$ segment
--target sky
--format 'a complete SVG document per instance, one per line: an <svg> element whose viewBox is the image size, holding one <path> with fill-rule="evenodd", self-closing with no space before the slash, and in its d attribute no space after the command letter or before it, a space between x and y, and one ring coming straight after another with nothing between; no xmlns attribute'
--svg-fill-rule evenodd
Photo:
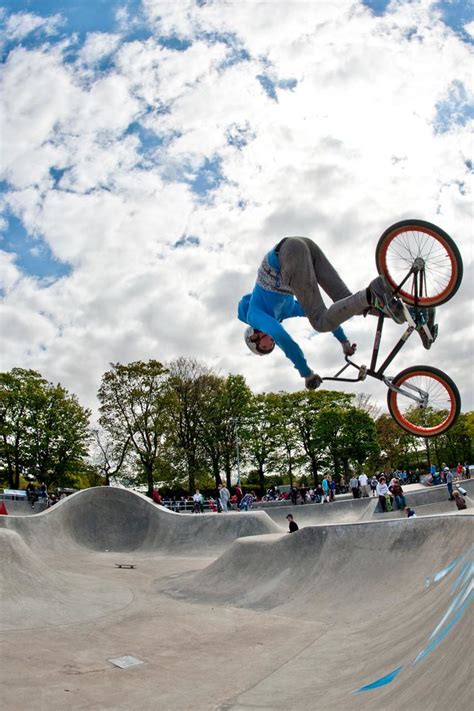
<svg viewBox="0 0 474 711"><path fill-rule="evenodd" d="M443 369L458 383L465 411L473 408L473 274L472 157L474 12L471 2L416 0L259 1L194 0L9 0L0 6L1 33L0 222L0 371L29 367L76 394L82 404L96 411L99 384L110 363L155 359L165 363L181 356L197 358L221 373L243 374L254 391L296 391L304 385L298 373L278 349L269 357L256 357L246 349L236 311L240 296L252 290L258 265L265 253L285 235L309 236L321 246L353 292L365 287L376 276L375 249L383 230L400 219L417 218L435 222L455 239L464 259L464 281L456 297L438 310L439 338L428 353L415 333L389 369L390 376L411 365L426 364ZM315 334L305 318L285 322L316 373L331 376L343 363L340 346L330 334ZM349 340L357 342L359 363L369 363L376 319L355 317L344 325ZM380 382L368 382L337 388L368 393L385 409L386 390ZM388 353L403 327L389 323L381 349Z"/></svg>

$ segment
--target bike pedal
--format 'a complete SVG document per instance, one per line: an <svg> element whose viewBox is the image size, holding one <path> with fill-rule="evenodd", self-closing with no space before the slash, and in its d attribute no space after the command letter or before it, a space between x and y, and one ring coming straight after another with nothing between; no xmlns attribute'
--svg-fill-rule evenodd
<svg viewBox="0 0 474 711"><path fill-rule="evenodd" d="M362 381L366 379L368 367L364 365L363 365L359 367L359 369L358 380Z"/></svg>

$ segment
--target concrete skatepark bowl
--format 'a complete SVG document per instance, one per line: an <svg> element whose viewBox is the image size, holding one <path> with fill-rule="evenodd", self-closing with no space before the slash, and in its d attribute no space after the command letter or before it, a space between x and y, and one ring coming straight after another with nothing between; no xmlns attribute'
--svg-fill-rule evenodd
<svg viewBox="0 0 474 711"><path fill-rule="evenodd" d="M472 656L472 510L473 481L466 481L468 510L457 512L444 487L408 494L408 505L416 507L417 519L402 518L398 513L378 514L371 499L241 513L192 515L175 514L130 491L103 487L81 491L42 513L29 516L0 516L1 585L2 707L7 710L85 709L92 710L201 710L416 709L423 711L459 711L473 707ZM289 536L285 515L291 511L302 528Z"/></svg>

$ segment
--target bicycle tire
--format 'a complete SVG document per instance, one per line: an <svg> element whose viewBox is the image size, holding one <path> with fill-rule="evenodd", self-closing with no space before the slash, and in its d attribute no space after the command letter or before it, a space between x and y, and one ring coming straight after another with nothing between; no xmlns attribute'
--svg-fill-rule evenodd
<svg viewBox="0 0 474 711"><path fill-rule="evenodd" d="M416 408L412 400L402 394L389 389L387 396L387 404L391 415L398 425L411 434L421 437L434 437L447 431L455 422L461 410L461 400L458 388L450 377L442 371L431 366L420 365L407 368L396 375L392 380L392 384L397 387L406 386L408 380L416 381L417 386L428 391L430 398L427 409ZM413 422L420 418L420 422ZM410 384L415 386L415 381Z"/></svg>
<svg viewBox="0 0 474 711"><path fill-rule="evenodd" d="M395 290L408 273L416 257L423 258L425 265L425 280L422 286L426 291L419 296L419 306L432 307L440 305L452 298L459 288L463 278L463 264L461 255L455 242L447 233L432 223L415 219L411 219L398 222L389 227L381 236L376 248L376 264L378 272L384 275ZM414 277L410 277L408 281L398 292L402 299L409 305L415 304L414 291Z"/></svg>

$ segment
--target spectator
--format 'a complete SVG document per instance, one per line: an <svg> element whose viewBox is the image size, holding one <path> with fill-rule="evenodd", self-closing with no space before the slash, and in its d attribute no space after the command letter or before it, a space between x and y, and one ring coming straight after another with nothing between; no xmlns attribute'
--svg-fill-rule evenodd
<svg viewBox="0 0 474 711"><path fill-rule="evenodd" d="M292 514L288 514L286 517L289 523L289 533L291 533L295 532L299 530L298 524L295 522Z"/></svg>
<svg viewBox="0 0 474 711"><path fill-rule="evenodd" d="M47 487L44 481L41 485L40 487L39 496L42 498L47 499L48 495Z"/></svg>
<svg viewBox="0 0 474 711"><path fill-rule="evenodd" d="M464 468L461 464L459 462L456 468L456 478L462 481L464 473Z"/></svg>
<svg viewBox="0 0 474 711"><path fill-rule="evenodd" d="M193 496L193 503L194 501L193 509L193 513L204 513L203 498L202 494L200 493L199 489L196 489L195 493Z"/></svg>
<svg viewBox="0 0 474 711"><path fill-rule="evenodd" d="M336 485L336 483L334 479L330 476L329 477L329 495L330 501L335 501Z"/></svg>
<svg viewBox="0 0 474 711"><path fill-rule="evenodd" d="M467 505L465 500L459 491L454 491L453 494L453 498L455 502L456 506L458 510L463 510L467 508Z"/></svg>
<svg viewBox="0 0 474 711"><path fill-rule="evenodd" d="M318 483L315 490L315 499L316 503L324 503L324 491L322 486L321 483Z"/></svg>
<svg viewBox="0 0 474 711"><path fill-rule="evenodd" d="M243 494L240 484L236 484L234 488L235 491L236 501L238 507L243 497Z"/></svg>
<svg viewBox="0 0 474 711"><path fill-rule="evenodd" d="M373 475L370 481L370 487L372 492L372 496L375 497L376 495L376 490L378 482L377 477L374 475Z"/></svg>
<svg viewBox="0 0 474 711"><path fill-rule="evenodd" d="M299 495L300 493L301 504L305 504L306 498L306 487L303 485L300 486Z"/></svg>
<svg viewBox="0 0 474 711"><path fill-rule="evenodd" d="M223 513L224 512L228 512L228 509L230 497L230 492L224 484L219 484L218 488L219 492L219 497Z"/></svg>
<svg viewBox="0 0 474 711"><path fill-rule="evenodd" d="M249 511L253 504L254 498L254 492L250 493L248 493L244 494L240 502L239 506L240 510L245 511Z"/></svg>
<svg viewBox="0 0 474 711"><path fill-rule="evenodd" d="M406 502L402 487L399 480L396 480L394 484L392 484L389 488L395 500L395 505L398 510L405 509L406 507Z"/></svg>
<svg viewBox="0 0 474 711"><path fill-rule="evenodd" d="M340 476L339 484L341 493L346 493L347 487L346 482L344 476Z"/></svg>
<svg viewBox="0 0 474 711"><path fill-rule="evenodd" d="M417 517L414 509L411 509L411 508L407 506L405 509L407 516L407 518L410 518Z"/></svg>
<svg viewBox="0 0 474 711"><path fill-rule="evenodd" d="M355 474L353 473L350 480L350 486L354 500L355 499L359 498L359 480Z"/></svg>
<svg viewBox="0 0 474 711"><path fill-rule="evenodd" d="M31 482L29 482L26 487L27 497L30 504L33 509L38 498L38 496L35 485Z"/></svg>
<svg viewBox="0 0 474 711"><path fill-rule="evenodd" d="M382 509L382 512L387 512L387 498L389 495L389 489L387 485L385 476L381 475L379 481L377 485L376 492L379 498L380 505Z"/></svg>
<svg viewBox="0 0 474 711"><path fill-rule="evenodd" d="M154 488L152 491L152 500L156 503L160 505L162 505L162 499L158 488Z"/></svg>
<svg viewBox="0 0 474 711"><path fill-rule="evenodd" d="M329 502L329 484L328 480L326 476L324 476L322 480L323 498L323 502Z"/></svg>
<svg viewBox="0 0 474 711"><path fill-rule="evenodd" d="M365 473L361 473L358 478L358 480L362 497L369 497L369 484L367 475Z"/></svg>
<svg viewBox="0 0 474 711"><path fill-rule="evenodd" d="M444 472L444 476L449 496L449 500L452 501L453 499L453 475L449 468L445 466Z"/></svg>

